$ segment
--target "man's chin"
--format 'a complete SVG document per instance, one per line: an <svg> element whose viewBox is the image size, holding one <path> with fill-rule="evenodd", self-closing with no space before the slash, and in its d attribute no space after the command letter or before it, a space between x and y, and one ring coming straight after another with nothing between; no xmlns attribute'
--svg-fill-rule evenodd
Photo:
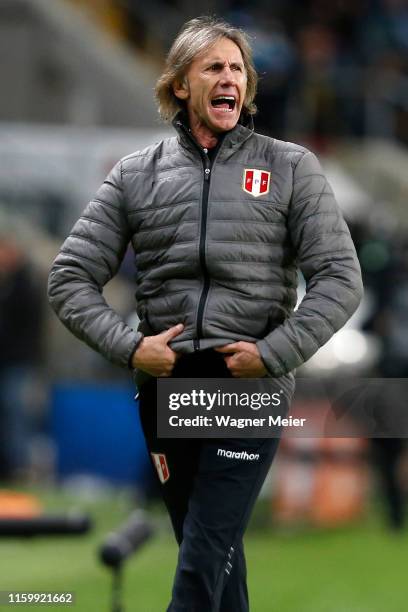
<svg viewBox="0 0 408 612"><path fill-rule="evenodd" d="M229 117L211 118L212 119L209 123L209 126L212 131L216 133L220 133L231 130L235 127L238 122L239 116L235 112L233 116Z"/></svg>

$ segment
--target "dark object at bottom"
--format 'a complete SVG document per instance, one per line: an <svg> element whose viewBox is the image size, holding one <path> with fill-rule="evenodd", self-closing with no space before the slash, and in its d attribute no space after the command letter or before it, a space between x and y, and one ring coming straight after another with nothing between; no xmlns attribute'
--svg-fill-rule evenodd
<svg viewBox="0 0 408 612"><path fill-rule="evenodd" d="M108 535L105 540L100 549L100 558L103 563L111 567L117 567L127 558L133 553L137 551L153 534L153 529L150 523L146 519L143 513L135 510L125 524L116 531Z"/></svg>
<svg viewBox="0 0 408 612"><path fill-rule="evenodd" d="M101 546L99 551L100 561L113 570L112 601L112 612L123 612L122 599L122 565L124 561L134 553L138 551L143 544L153 535L153 528L146 518L143 512L135 510L124 524L116 531L109 534Z"/></svg>
<svg viewBox="0 0 408 612"><path fill-rule="evenodd" d="M92 526L91 520L89 516L78 513L63 515L47 515L30 518L24 518L20 519L12 518L6 518L0 519L0 537L25 537L55 535L81 535L89 531Z"/></svg>

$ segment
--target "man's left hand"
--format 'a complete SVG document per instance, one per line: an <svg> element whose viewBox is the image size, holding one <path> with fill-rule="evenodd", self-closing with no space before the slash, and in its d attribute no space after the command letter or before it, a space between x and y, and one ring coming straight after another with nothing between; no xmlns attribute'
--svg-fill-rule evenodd
<svg viewBox="0 0 408 612"><path fill-rule="evenodd" d="M218 352L225 354L224 360L233 377L246 378L259 378L266 375L267 371L263 364L256 344L244 341L240 341L214 349Z"/></svg>

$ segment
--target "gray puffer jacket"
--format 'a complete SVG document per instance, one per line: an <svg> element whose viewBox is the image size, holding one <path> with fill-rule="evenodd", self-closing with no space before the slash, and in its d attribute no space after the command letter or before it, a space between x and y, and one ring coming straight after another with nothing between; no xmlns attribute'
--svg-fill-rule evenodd
<svg viewBox="0 0 408 612"><path fill-rule="evenodd" d="M352 240L329 185L314 154L302 147L263 136L240 124L226 135L212 165L206 153L196 143L179 117L173 122L179 134L124 158L115 166L66 239L53 265L49 280L49 299L59 318L73 333L115 363L126 366L143 336L158 333L180 322L184 324L184 331L170 344L176 352L187 353L240 340L256 342L266 367L272 376L280 377L305 362L343 326L359 304L362 294L361 274ZM140 332L134 331L106 304L101 289L116 274L130 240L135 251L137 312L141 320ZM298 265L306 279L307 293L295 312Z"/></svg>

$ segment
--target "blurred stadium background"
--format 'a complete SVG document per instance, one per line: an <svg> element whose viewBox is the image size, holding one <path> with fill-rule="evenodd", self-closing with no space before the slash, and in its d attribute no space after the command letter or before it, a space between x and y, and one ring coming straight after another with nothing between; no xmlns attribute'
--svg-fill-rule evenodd
<svg viewBox="0 0 408 612"><path fill-rule="evenodd" d="M94 529L79 538L42 537L30 540L1 536L0 590L76 591L78 611L110 610L110 577L97 559L97 550L106 534L124 521L134 508L145 508L156 535L127 565L124 586L125 609L152 612L166 609L177 551L154 486L139 427L133 388L128 376L73 339L50 312L45 299L46 278L52 260L70 227L114 163L121 157L154 142L172 131L159 122L152 91L167 49L184 20L202 14L216 14L245 29L252 37L260 80L256 128L260 132L306 145L318 153L350 226L362 266L366 291L365 300L351 322L297 374L315 380L354 376L405 378L408 371L408 58L408 3L404 0L258 0L251 3L231 0L170 0L0 0L0 10L0 294L0 517L28 517L77 507L91 516ZM339 439L288 439L282 446L258 504L247 537L253 612L399 612L406 609L406 570L408 554L404 507L408 491L408 459L405 438L370 440L352 437ZM118 276L106 287L107 300L131 322L135 322L132 281L132 261L129 253ZM302 400L313 407L314 399Z"/></svg>

